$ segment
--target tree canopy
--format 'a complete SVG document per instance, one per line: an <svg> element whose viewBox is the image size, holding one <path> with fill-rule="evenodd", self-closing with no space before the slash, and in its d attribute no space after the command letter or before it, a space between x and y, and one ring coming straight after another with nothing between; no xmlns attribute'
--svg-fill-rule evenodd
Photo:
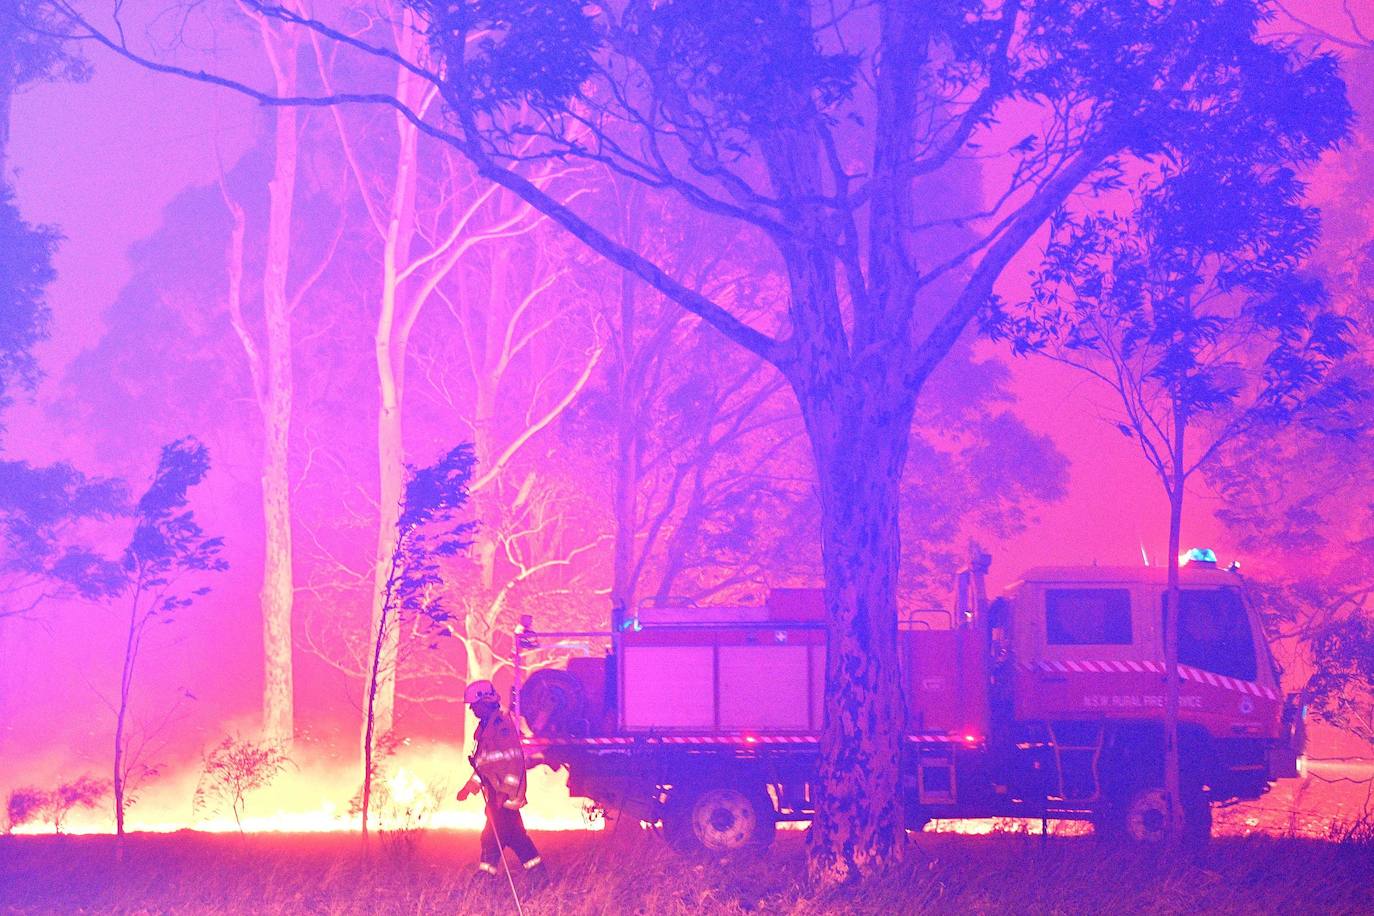
<svg viewBox="0 0 1374 916"><path fill-rule="evenodd" d="M61 235L52 227L34 226L25 221L17 207L12 189L0 178L0 411L12 403L14 391L32 391L41 376L32 350L34 346L47 338L51 320L51 311L46 299L46 289L56 276L51 260Z"/></svg>

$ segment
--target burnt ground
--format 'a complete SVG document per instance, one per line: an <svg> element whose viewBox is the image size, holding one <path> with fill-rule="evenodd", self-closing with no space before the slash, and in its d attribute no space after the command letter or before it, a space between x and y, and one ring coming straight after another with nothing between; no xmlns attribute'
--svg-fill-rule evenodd
<svg viewBox="0 0 1374 916"><path fill-rule="evenodd" d="M1139 848L1109 846L1090 836L921 834L903 864L861 885L815 893L804 882L804 843L800 833L784 833L768 852L731 862L681 859L651 834L613 841L595 834L570 832L535 835L553 871L551 882L537 890L516 874L526 914L679 913L1197 913L1374 913L1374 846L1311 840L1243 837L1217 839L1201 853L1171 857ZM378 841L364 857L357 836L260 834L247 836L184 833L130 836L120 862L111 837L13 837L0 839L0 913L514 913L506 882L475 881L476 834L434 831L399 841Z"/></svg>

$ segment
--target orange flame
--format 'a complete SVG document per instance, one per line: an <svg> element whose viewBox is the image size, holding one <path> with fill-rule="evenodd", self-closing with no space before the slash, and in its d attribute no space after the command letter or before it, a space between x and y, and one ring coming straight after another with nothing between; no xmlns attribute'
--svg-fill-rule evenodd
<svg viewBox="0 0 1374 916"><path fill-rule="evenodd" d="M385 802L374 823L383 830L405 818L410 826L443 829L480 830L485 820L480 796L456 803L453 795L471 774L463 752L454 746L405 747L387 762L382 775ZM361 817L348 809L359 784L357 769L342 767L335 761L301 761L298 769L281 774L269 787L246 796L241 829L246 833L284 832L291 833L357 832ZM150 784L137 803L126 811L126 831L165 833L188 829L214 833L238 832L240 827L229 810L193 811L191 803L199 773L189 770ZM602 825L586 816L588 800L568 796L566 775L538 766L528 772L528 805L522 811L527 826L537 831L600 830ZM72 811L63 824L64 834L113 834L113 816L108 799L103 809ZM53 832L51 824L29 823L15 829L14 833L33 835Z"/></svg>

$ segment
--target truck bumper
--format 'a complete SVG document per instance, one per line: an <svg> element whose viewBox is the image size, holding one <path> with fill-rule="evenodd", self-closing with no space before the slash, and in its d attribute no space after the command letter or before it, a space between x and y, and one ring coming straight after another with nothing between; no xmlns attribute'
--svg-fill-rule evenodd
<svg viewBox="0 0 1374 916"><path fill-rule="evenodd" d="M1296 749L1288 746L1279 745L1269 747L1266 752L1266 765L1269 780L1297 778L1300 774L1298 763L1300 755Z"/></svg>

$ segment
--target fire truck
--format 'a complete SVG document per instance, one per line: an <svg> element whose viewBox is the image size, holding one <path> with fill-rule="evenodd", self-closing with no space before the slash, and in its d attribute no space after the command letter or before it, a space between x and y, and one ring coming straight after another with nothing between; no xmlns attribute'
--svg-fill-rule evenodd
<svg viewBox="0 0 1374 916"><path fill-rule="evenodd" d="M907 614L897 632L907 721L901 769L907 829L919 829L930 820L997 817L1090 820L1097 831L1147 843L1163 839L1168 815L1163 773L1166 569L1091 566L1034 568L990 601L983 586L989 558L982 554L959 575L953 610ZM569 791L620 817L659 824L668 843L683 851L728 852L766 846L781 822L807 821L814 814L827 639L820 591L775 589L759 607L644 607L606 633L540 633L526 617L517 634L515 707L527 730L527 764L567 770ZM1304 739L1298 698L1284 696L1257 610L1248 602L1238 571L1219 569L1210 551L1196 553L1182 570L1178 644L1184 831L1192 841L1210 836L1213 807L1259 797L1279 778L1295 777ZM522 681L522 651L596 643L610 648L535 671Z"/></svg>

